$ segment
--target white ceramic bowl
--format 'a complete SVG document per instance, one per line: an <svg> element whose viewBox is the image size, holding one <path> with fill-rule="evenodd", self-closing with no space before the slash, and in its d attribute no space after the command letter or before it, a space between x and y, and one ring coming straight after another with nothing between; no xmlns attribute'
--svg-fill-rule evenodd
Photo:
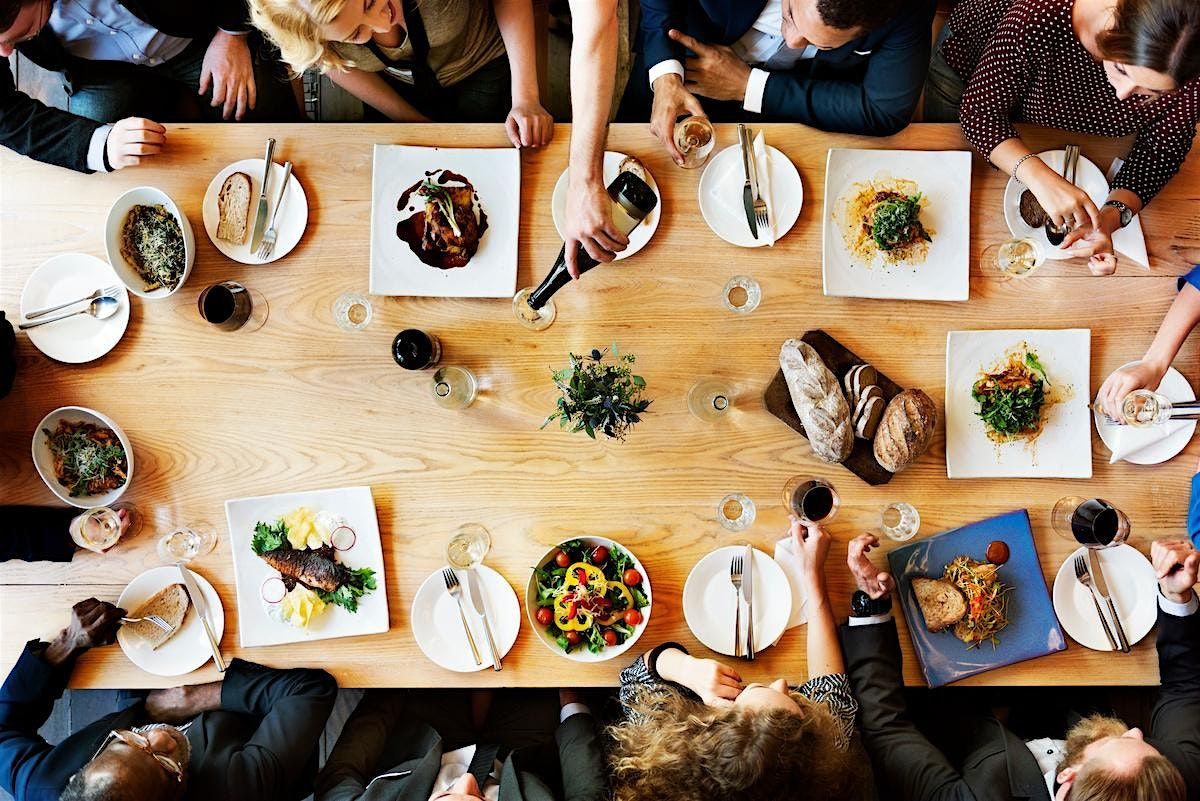
<svg viewBox="0 0 1200 801"><path fill-rule="evenodd" d="M576 538L590 548L601 544L610 550L618 548L630 556L633 566L642 576L641 590L650 603L642 610L643 622L635 627L633 636L616 646L605 647L599 654L593 654L585 647L580 647L569 653L565 652L536 620L537 602L536 575L532 571L527 585L525 603L528 618L539 639L552 651L558 655L577 662L600 662L613 659L628 651L642 635L648 625L654 603L649 577L644 567L630 549L611 539L593 536L583 536ZM561 548L561 544L549 550L537 563L539 567L545 567L554 557Z"/></svg>
<svg viewBox="0 0 1200 801"><path fill-rule="evenodd" d="M134 466L134 454L130 441L121 428L108 417L94 410L83 407L68 406L56 409L45 416L35 429L32 442L32 457L39 475L50 490L64 502L81 509L110 505L118 500L132 481ZM125 482L121 487L100 495L83 495L71 497L67 488L58 483L55 475L53 456L42 430L47 429L53 432L61 419L70 422L87 422L113 430L125 451L128 469Z"/></svg>
<svg viewBox="0 0 1200 801"><path fill-rule="evenodd" d="M145 186L132 188L119 197L110 208L106 222L105 241L107 257L116 274L131 292L140 297L148 299L160 299L170 296L185 284L192 270L196 251L194 235L188 218L173 200L162 191L153 187ZM121 252L121 239L125 220L131 208L136 205L162 205L173 214L180 226L185 245L185 266L179 282L174 289L160 287L149 292L145 291L145 283L135 267L126 260Z"/></svg>

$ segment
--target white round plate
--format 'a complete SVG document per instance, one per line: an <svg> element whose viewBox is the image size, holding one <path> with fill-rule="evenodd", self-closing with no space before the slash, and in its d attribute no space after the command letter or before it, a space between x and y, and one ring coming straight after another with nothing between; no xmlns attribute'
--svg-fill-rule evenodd
<svg viewBox="0 0 1200 801"><path fill-rule="evenodd" d="M576 662L600 662L614 659L629 650L640 638L648 626L654 603L649 575L635 554L628 548L614 540L597 536L583 536L575 538L589 547L602 545L610 550L617 547L630 556L633 568L642 576L641 590L650 603L641 610L643 617L642 623L635 627L633 636L616 646L607 646L597 654L593 654L585 647L579 647L569 653L565 652L536 620L537 603L536 576L531 572L526 591L525 601L527 617L539 640L557 655ZM551 549L537 561L538 567L545 567L560 549L561 543Z"/></svg>
<svg viewBox="0 0 1200 801"><path fill-rule="evenodd" d="M730 580L731 558L745 554L745 546L725 546L707 554L693 567L686 580L683 595L683 608L685 619L692 633L711 651L730 656L735 655L734 640L735 613L738 603L742 603L741 624L744 641L748 617L744 604ZM755 651L760 652L775 644L784 633L791 613L792 603L791 589L783 570L768 554L755 549L753 580Z"/></svg>
<svg viewBox="0 0 1200 801"><path fill-rule="evenodd" d="M202 208L204 227L213 245L227 257L243 264L260 264L273 262L286 256L300 241L308 222L308 205L306 195L294 169L289 180L282 207L275 221L278 238L271 258L265 261L258 258L251 249L264 166L263 159L245 159L226 166L212 179L205 193ZM218 197L221 187L228 176L239 171L248 174L252 185L251 200L246 238L242 244L236 245L217 238L216 233L219 221ZM283 165L276 162L272 166L268 189L268 225L274 212L284 171Z"/></svg>
<svg viewBox="0 0 1200 801"><path fill-rule="evenodd" d="M658 202L655 208L630 234L630 242L627 248L616 255L616 260L622 260L639 252L652 238L660 222L662 206L662 197L656 182L647 167L646 172L647 182L658 198ZM554 188L552 198L552 215L557 232L562 239L564 235L568 171L564 170ZM618 167L628 154L606 150L604 158L604 182L607 187L618 175Z"/></svg>
<svg viewBox="0 0 1200 801"><path fill-rule="evenodd" d="M50 490L62 501L75 507L83 509L109 505L116 502L132 482L134 471L134 453L130 441L123 430L111 419L97 411L84 407L69 406L56 409L45 416L34 430L32 445L32 458L39 475ZM56 430L60 420L71 422L87 422L111 429L116 435L125 451L127 464L126 481L121 487L101 495L71 497L66 487L58 483L54 471L54 459L42 429Z"/></svg>
<svg viewBox="0 0 1200 801"><path fill-rule="evenodd" d="M48 357L64 363L85 363L105 355L120 341L127 327L130 315L129 293L110 265L93 256L82 254L62 254L51 258L35 269L26 282L20 299L21 322L27 312L87 296L96 290L117 286L120 309L111 317L102 321L85 313L70 318L29 329L25 332L33 344Z"/></svg>
<svg viewBox="0 0 1200 801"><path fill-rule="evenodd" d="M1185 449L1196 431L1197 420L1169 421L1168 426L1174 428L1166 437L1160 437L1122 459L1133 464L1144 465L1160 464L1173 458ZM1175 402L1195 401L1195 393L1185 377L1171 366L1156 390ZM1108 422L1104 414L1097 409L1092 413L1098 434L1110 451L1115 451L1117 436L1139 436L1136 429L1121 431L1122 427ZM1137 363L1131 362L1122 367L1128 367ZM1148 431L1145 436L1153 437Z"/></svg>
<svg viewBox="0 0 1200 801"><path fill-rule="evenodd" d="M1150 561L1136 549L1126 544L1098 550L1105 577L1130 645L1136 644L1150 632L1157 620L1157 579ZM1055 613L1066 632L1078 643L1092 650L1107 651L1113 650L1104 632L1088 589L1077 581L1074 569L1074 558L1081 553L1086 559L1088 548L1080 547L1070 555L1060 568L1055 578L1052 594ZM1108 618L1107 605L1101 600L1101 607Z"/></svg>
<svg viewBox="0 0 1200 801"><path fill-rule="evenodd" d="M205 665L212 657L212 651L201 621L194 607L189 606L181 629L156 651L138 637L123 628L119 629L117 639L126 656L136 665L148 673L161 676L176 676L189 673ZM120 595L117 605L131 614L138 607L158 592L173 583L182 583L179 571L174 565L152 568L135 577ZM220 597L209 581L194 571L191 572L207 603L210 625L219 644L224 630L224 612Z"/></svg>
<svg viewBox="0 0 1200 801"><path fill-rule="evenodd" d="M706 223L723 240L740 247L760 247L768 244L764 238L755 239L751 236L742 201L742 190L745 178L739 145L731 145L715 155L704 169L699 186L699 206ZM787 156L769 144L766 148L770 161L770 179L771 211L775 222L776 242L782 239L797 222L803 202L803 184L795 166Z"/></svg>
<svg viewBox="0 0 1200 801"><path fill-rule="evenodd" d="M155 187L143 186L128 190L116 199L109 210L105 227L105 244L107 257L115 272L131 293L143 298L153 300L169 297L180 289L190 276L195 260L195 239L189 218L169 195ZM134 265L127 261L122 252L122 241L125 222L129 212L136 205L161 205L173 215L179 225L184 243L184 267L178 283L173 288L161 287L146 291L146 283Z"/></svg>
<svg viewBox="0 0 1200 801"><path fill-rule="evenodd" d="M1065 251L1049 243L1044 227L1035 229L1026 224L1020 214L1019 204L1021 195L1027 187L1019 181L1010 177L1006 185L1003 200L1004 216L1009 229L1013 236L1018 238L1031 237L1041 246L1049 260L1062 260L1073 258ZM1085 189L1097 207L1101 207L1109 195L1109 185L1103 173L1095 163L1081 154L1078 163L1076 184ZM1037 155L1056 172L1061 174L1065 158L1065 150L1048 150Z"/></svg>
<svg viewBox="0 0 1200 801"><path fill-rule="evenodd" d="M482 663L476 666L463 626L457 604L446 589L441 568L424 580L414 597L411 610L411 627L417 644L429 659L440 667L457 672L473 672L491 668L493 664L482 619L475 613L467 586L467 570L456 570L462 592L462 605ZM515 592L500 573L485 565L475 567L484 595L484 602L495 643L502 659L515 643L520 627L520 606Z"/></svg>

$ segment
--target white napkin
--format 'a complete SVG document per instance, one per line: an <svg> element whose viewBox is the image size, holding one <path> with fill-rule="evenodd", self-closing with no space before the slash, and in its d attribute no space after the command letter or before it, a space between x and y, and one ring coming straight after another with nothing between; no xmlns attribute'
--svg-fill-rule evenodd
<svg viewBox="0 0 1200 801"><path fill-rule="evenodd" d="M1149 270L1149 260L1143 231L1140 222L1140 215L1135 215L1128 226L1113 233L1112 238L1114 249L1125 255L1139 266ZM1110 167L1106 177L1110 184L1112 180L1123 164L1123 159L1115 158Z"/></svg>
<svg viewBox="0 0 1200 801"><path fill-rule="evenodd" d="M767 241L768 246L773 246L776 240L775 232L774 205L771 193L771 166L770 155L766 149L763 131L760 130L753 141L752 150L756 167L759 196L767 203L768 226L758 228L758 239Z"/></svg>
<svg viewBox="0 0 1200 801"><path fill-rule="evenodd" d="M1111 452L1110 465L1120 460L1125 460L1173 434L1189 425L1189 421L1170 421L1165 425L1146 428L1137 428L1127 425L1107 424L1112 426L1114 432L1111 438Z"/></svg>
<svg viewBox="0 0 1200 801"><path fill-rule="evenodd" d="M781 567L790 585L792 594L792 607L786 628L790 628L805 624L807 620L806 612L807 596L806 586L802 580L799 566L795 559L792 540L790 536L782 539L775 544L774 559Z"/></svg>

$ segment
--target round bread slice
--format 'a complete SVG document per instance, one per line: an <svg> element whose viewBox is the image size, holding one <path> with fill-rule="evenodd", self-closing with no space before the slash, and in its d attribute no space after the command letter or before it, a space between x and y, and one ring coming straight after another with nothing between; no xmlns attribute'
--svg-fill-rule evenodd
<svg viewBox="0 0 1200 801"><path fill-rule="evenodd" d="M882 394L877 395L864 395L855 410L853 420L856 435L859 439L870 440L874 437L879 425L886 407ZM869 389L878 389L876 386Z"/></svg>
<svg viewBox="0 0 1200 801"><path fill-rule="evenodd" d="M219 218L216 234L217 238L230 243L239 245L245 242L248 230L252 190L251 178L245 172L235 172L228 176L223 183L217 198Z"/></svg>
<svg viewBox="0 0 1200 801"><path fill-rule="evenodd" d="M167 586L130 613L131 618L144 618L153 615L161 616L171 628L167 631L147 620L126 624L125 628L149 643L152 649L156 650L172 638L181 628L190 604L190 600L182 584L176 583Z"/></svg>

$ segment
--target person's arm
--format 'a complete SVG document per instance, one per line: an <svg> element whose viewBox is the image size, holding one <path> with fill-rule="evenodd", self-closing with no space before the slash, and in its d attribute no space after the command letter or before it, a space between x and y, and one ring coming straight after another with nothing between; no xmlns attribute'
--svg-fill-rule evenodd
<svg viewBox="0 0 1200 801"><path fill-rule="evenodd" d="M1193 588L1200 570L1200 554L1188 542L1181 540L1159 540L1152 544L1152 562L1159 580L1159 604L1157 646L1161 686L1159 697L1153 712L1150 736L1154 743L1183 774L1186 786L1195 794L1195 788L1200 787L1200 614L1196 614L1200 603Z"/></svg>
<svg viewBox="0 0 1200 801"><path fill-rule="evenodd" d="M94 133L101 127L101 123L49 107L16 89L8 59L0 59L0 145L38 161L85 173L94 172L103 165L89 166L88 157Z"/></svg>
<svg viewBox="0 0 1200 801"><path fill-rule="evenodd" d="M793 542L793 550L808 592L807 610L807 664L809 677L844 673L845 667L842 652L839 644L837 629L827 591L824 567L831 543L831 536L818 523L802 522L793 516L790 532Z"/></svg>
<svg viewBox="0 0 1200 801"><path fill-rule="evenodd" d="M532 4L530 0L493 0L496 18L504 42L511 73L512 108L506 120L506 129L514 147L539 147L549 143L553 135L553 119L540 103L535 56L535 36Z"/></svg>
<svg viewBox="0 0 1200 801"><path fill-rule="evenodd" d="M330 70L327 74L331 81L360 100L378 111L390 120L397 122L432 122L394 90L379 73L351 68L345 71L336 69Z"/></svg>
<svg viewBox="0 0 1200 801"><path fill-rule="evenodd" d="M402 691L395 690L383 691L368 690L348 719L337 742L316 779L314 797L319 801L355 801L363 794L378 770L380 757L391 738L393 729L404 720Z"/></svg>
<svg viewBox="0 0 1200 801"><path fill-rule="evenodd" d="M245 797L272 798L280 797L302 772L324 727L336 697L337 687L332 677L322 669L273 669L235 658L230 664L221 687L221 709L248 715L259 719L258 727L242 747L236 750L225 770L225 780L229 788L237 788L237 795Z"/></svg>
<svg viewBox="0 0 1200 801"><path fill-rule="evenodd" d="M559 754L565 801L601 801L608 798L607 772L596 719L589 708L580 702L578 695L573 690L560 690L560 724L555 734Z"/></svg>
<svg viewBox="0 0 1200 801"><path fill-rule="evenodd" d="M76 547L69 534L70 521L79 513L79 509L20 505L16 506L0 506L0 554L0 562L15 559L26 561L50 561L67 562L73 558Z"/></svg>

